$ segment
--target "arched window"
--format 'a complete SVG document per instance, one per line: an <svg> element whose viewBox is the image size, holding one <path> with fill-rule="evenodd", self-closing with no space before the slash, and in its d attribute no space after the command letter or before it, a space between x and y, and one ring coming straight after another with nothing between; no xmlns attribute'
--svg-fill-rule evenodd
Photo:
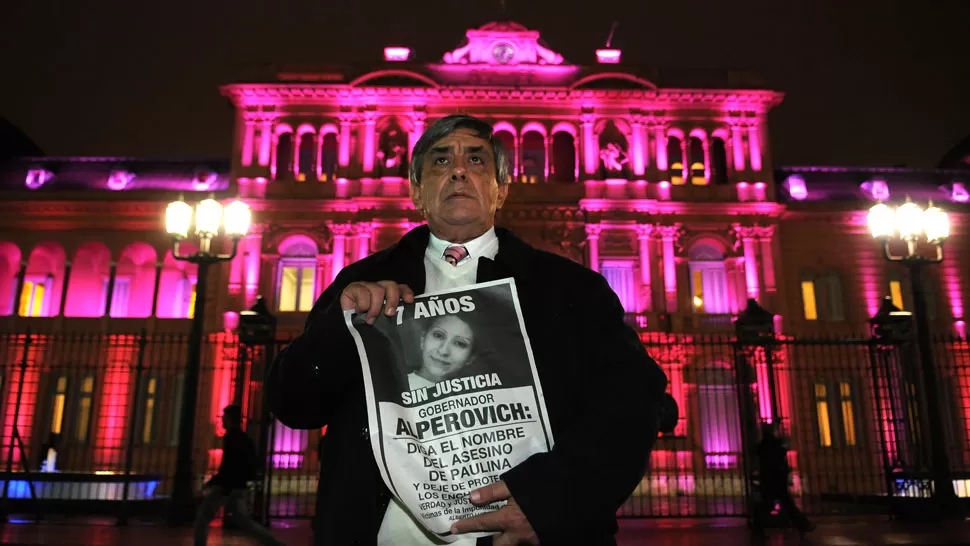
<svg viewBox="0 0 970 546"><path fill-rule="evenodd" d="M338 148L337 135L334 133L327 133L323 138L320 160L321 170L320 181L333 181L336 177L338 161Z"/></svg>
<svg viewBox="0 0 970 546"><path fill-rule="evenodd" d="M494 137L501 142L509 160L509 170L510 174L513 178L518 175L516 171L517 165L517 148L515 135L508 130L500 129L494 133Z"/></svg>
<svg viewBox="0 0 970 546"><path fill-rule="evenodd" d="M688 251L692 307L696 313L726 314L731 312L731 301L727 278L723 251L712 243L699 242Z"/></svg>
<svg viewBox="0 0 970 546"><path fill-rule="evenodd" d="M686 182L683 177L684 160L682 147L680 139L674 136L669 136L667 140L667 156L669 164L668 174L672 185L682 185Z"/></svg>
<svg viewBox="0 0 970 546"><path fill-rule="evenodd" d="M546 160L545 139L542 134L536 131L527 131L522 138L522 173L520 176L520 181L526 183L545 182L545 164Z"/></svg>
<svg viewBox="0 0 970 546"><path fill-rule="evenodd" d="M317 254L318 250L316 244L306 236L296 236L290 238L281 245L280 258L277 281L278 290L277 294L278 310L282 312L309 312L312 308L315 297Z"/></svg>
<svg viewBox="0 0 970 546"><path fill-rule="evenodd" d="M690 165L690 176L692 185L707 185L707 176L706 172L704 144L700 138L693 136L688 138L688 149Z"/></svg>
<svg viewBox="0 0 970 546"><path fill-rule="evenodd" d="M315 134L307 132L301 135L299 142L299 158L297 180L302 182L313 176L314 170L314 162Z"/></svg>
<svg viewBox="0 0 970 546"><path fill-rule="evenodd" d="M276 154L273 176L281 178L285 178L291 175L293 171L293 134L289 132L278 135Z"/></svg>
<svg viewBox="0 0 970 546"><path fill-rule="evenodd" d="M560 131L553 134L552 143L552 171L554 179L558 182L575 182L576 178L576 152L575 143L573 135L565 131Z"/></svg>
<svg viewBox="0 0 970 546"><path fill-rule="evenodd" d="M727 154L725 142L721 137L715 137L711 139L710 150L710 175L712 183L718 185L724 185L728 183L727 162Z"/></svg>

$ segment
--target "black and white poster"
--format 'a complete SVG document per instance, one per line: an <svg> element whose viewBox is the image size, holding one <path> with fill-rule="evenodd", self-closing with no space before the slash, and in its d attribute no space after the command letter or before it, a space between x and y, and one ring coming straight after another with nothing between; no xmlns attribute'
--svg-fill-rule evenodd
<svg viewBox="0 0 970 546"><path fill-rule="evenodd" d="M553 443L542 391L512 278L417 296L413 304L401 304L394 316L381 315L372 326L366 323L364 315L345 312L346 323L357 344L364 377L371 444L382 476L393 495L431 532L448 542L455 538L448 533L455 521L499 509L504 502L478 508L470 503L469 492L499 480L502 474L535 453L551 451Z"/></svg>

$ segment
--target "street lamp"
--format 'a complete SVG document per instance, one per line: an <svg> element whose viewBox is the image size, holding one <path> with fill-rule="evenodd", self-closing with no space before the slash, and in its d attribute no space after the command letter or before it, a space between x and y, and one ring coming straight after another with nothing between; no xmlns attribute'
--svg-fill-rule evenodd
<svg viewBox="0 0 970 546"><path fill-rule="evenodd" d="M171 523L178 524L190 521L194 518L193 447L197 394L200 370L208 271L211 264L230 260L236 256L239 241L249 230L251 215L250 207L238 199L225 207L210 196L196 205L194 212L194 230L199 240L199 251L185 255L180 252L180 244L188 237L193 218L193 208L181 199L168 204L166 211L166 231L173 239L173 258L198 265L195 298L180 415L176 466L173 485ZM220 225L233 242L230 254L220 254L212 251L212 239L218 235Z"/></svg>
<svg viewBox="0 0 970 546"><path fill-rule="evenodd" d="M949 220L946 213L930 202L928 208L924 209L907 199L906 203L894 209L884 204L876 204L869 210L867 220L873 237L882 243L885 257L888 261L903 264L909 269L917 334L917 342L923 379L928 422L931 439L933 494L942 515L958 515L959 505L954 490L942 418L939 404L940 398L933 356L926 305L926 298L922 276L923 266L940 263L944 260L943 245L949 235ZM905 243L905 253L896 253L892 247L898 248L904 245L893 245L898 241ZM932 252L928 255L921 252L921 246L932 246Z"/></svg>

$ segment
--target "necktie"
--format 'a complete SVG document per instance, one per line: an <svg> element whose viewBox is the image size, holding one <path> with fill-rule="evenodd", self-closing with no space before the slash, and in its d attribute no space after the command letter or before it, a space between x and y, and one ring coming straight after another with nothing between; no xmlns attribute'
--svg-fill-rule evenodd
<svg viewBox="0 0 970 546"><path fill-rule="evenodd" d="M444 250L443 259L453 266L457 266L458 263L468 256L468 251L463 245L451 245Z"/></svg>

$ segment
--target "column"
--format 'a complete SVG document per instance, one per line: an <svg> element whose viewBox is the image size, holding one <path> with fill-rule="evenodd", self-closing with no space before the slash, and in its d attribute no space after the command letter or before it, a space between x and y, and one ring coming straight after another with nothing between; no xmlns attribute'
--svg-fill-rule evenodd
<svg viewBox="0 0 970 546"><path fill-rule="evenodd" d="M759 300L759 283L757 266L756 251L757 235L754 227L746 226L742 226L738 224L734 224L734 230L738 237L742 240L743 248L743 255L745 267L746 290L748 298L752 299Z"/></svg>
<svg viewBox="0 0 970 546"><path fill-rule="evenodd" d="M17 279L14 297L14 305L12 311L11 316L20 316L20 310L22 302L23 289L25 281L28 264L28 260L22 260L20 264L20 268L17 275ZM61 304L62 309L61 314L63 314L63 304Z"/></svg>
<svg viewBox="0 0 970 546"><path fill-rule="evenodd" d="M59 302L59 307L57 315L63 317L65 310L72 268L72 261L67 261L65 265L65 271L62 285L61 296ZM22 291L22 286L18 291L18 298L21 291ZM16 309L14 311L16 314Z"/></svg>
<svg viewBox="0 0 970 546"><path fill-rule="evenodd" d="M356 249L354 255L354 262L359 261L367 257L370 252L370 245L373 232L373 225L369 222L361 223L355 225L355 231L357 242Z"/></svg>
<svg viewBox="0 0 970 546"><path fill-rule="evenodd" d="M756 122L748 126L749 151L751 167L755 172L760 172L762 168L762 161L759 135L760 125Z"/></svg>
<svg viewBox="0 0 970 546"><path fill-rule="evenodd" d="M243 275L244 289L245 299L244 304L247 309L255 303L259 288L261 268L262 232L261 226L253 226L255 229L246 235L242 243L242 251L245 259ZM266 278L272 279L272 275Z"/></svg>
<svg viewBox="0 0 970 546"><path fill-rule="evenodd" d="M760 244L760 249L765 289L770 293L776 292L776 285L775 272L773 266L773 240L774 226L755 227Z"/></svg>
<svg viewBox="0 0 970 546"><path fill-rule="evenodd" d="M245 238L240 243L240 248L236 255L230 262L230 267L228 289L229 294L234 295L239 294L242 290L243 271L245 267Z"/></svg>
<svg viewBox="0 0 970 546"><path fill-rule="evenodd" d="M348 224L333 224L331 230L333 235L332 250L332 265L330 282L332 282L343 268L345 264L346 246L346 239L351 229Z"/></svg>
<svg viewBox="0 0 970 546"><path fill-rule="evenodd" d="M325 288L326 281L325 276L325 264L326 260L324 255L318 255L316 261L316 266L314 282L314 291L313 298L315 303Z"/></svg>
<svg viewBox="0 0 970 546"><path fill-rule="evenodd" d="M364 111L363 159L362 163L364 172L369 174L373 173L375 160L376 148L376 133L375 129L377 116L376 112L370 111Z"/></svg>
<svg viewBox="0 0 970 546"><path fill-rule="evenodd" d="M711 168L710 145L710 137L709 135L705 137L702 143L703 147L704 162L705 168L704 175L708 185L711 181Z"/></svg>
<svg viewBox="0 0 970 546"><path fill-rule="evenodd" d="M668 170L667 143L666 126L664 122L659 122L654 126L654 130L656 150L656 157L657 169L662 173ZM661 178L666 179L665 175L661 173Z"/></svg>
<svg viewBox="0 0 970 546"><path fill-rule="evenodd" d="M272 135L273 127L272 120L263 120L261 125L260 144L258 162L260 166L269 166L272 147Z"/></svg>
<svg viewBox="0 0 970 546"><path fill-rule="evenodd" d="M418 111L413 112L411 117L412 121L412 130L409 136L409 141L407 153L409 159L410 158L414 147L422 134L424 133L426 120L426 112Z"/></svg>
<svg viewBox="0 0 970 546"><path fill-rule="evenodd" d="M582 143L584 162L584 172L588 175L596 175L598 164L598 146L596 145L594 131L594 122L595 116L591 113L583 113L581 116Z"/></svg>
<svg viewBox="0 0 970 546"><path fill-rule="evenodd" d="M322 180L323 171L322 170L322 150L326 134L322 130L317 132L317 138L315 142L315 151L314 170L317 181ZM332 180L328 180L328 182L332 182Z"/></svg>
<svg viewBox="0 0 970 546"><path fill-rule="evenodd" d="M157 311L160 292L160 282L164 264L164 261L157 261L155 268L155 276L152 300L151 315L153 317L157 317Z"/></svg>
<svg viewBox="0 0 970 546"><path fill-rule="evenodd" d="M686 386L684 382L683 362L674 362L665 367L667 372L670 385L670 392L677 404L679 409L678 421L674 431L675 436L687 436L687 412L688 408L686 394Z"/></svg>
<svg viewBox="0 0 970 546"><path fill-rule="evenodd" d="M597 224L587 224L586 227L589 267L594 271L600 272L599 251L599 247L598 243L601 231L601 226Z"/></svg>
<svg viewBox="0 0 970 546"><path fill-rule="evenodd" d="M351 130L351 125L354 117L352 113L341 113L339 116L340 132L338 142L338 165L341 167L348 167L350 163L350 152Z"/></svg>
<svg viewBox="0 0 970 546"><path fill-rule="evenodd" d="M653 232L653 226L648 224L638 224L636 228L639 246L639 257L641 276L641 287L640 291L642 304L641 307L643 311L648 311L652 309L651 263L650 250L650 242Z"/></svg>
<svg viewBox="0 0 970 546"><path fill-rule="evenodd" d="M300 169L299 161L301 152L300 148L302 140L302 135L306 133L298 133L294 130L292 142L292 158L291 162L292 166L292 174L295 179L299 175Z"/></svg>
<svg viewBox="0 0 970 546"><path fill-rule="evenodd" d="M734 171L744 171L746 167L744 152L742 127L737 124L733 124L731 127L732 148L734 161Z"/></svg>
<svg viewBox="0 0 970 546"><path fill-rule="evenodd" d="M633 171L634 176L643 176L645 171L645 163L644 158L646 154L646 149L644 139L642 118L638 115L634 115L631 123L632 131Z"/></svg>
<svg viewBox="0 0 970 546"><path fill-rule="evenodd" d="M681 141L682 174L683 182L685 184L690 184L690 167L691 159L689 156L689 141L691 137L685 134Z"/></svg>
<svg viewBox="0 0 970 546"><path fill-rule="evenodd" d="M252 164L255 133L255 120L251 117L244 114L243 118L244 126L244 131L241 155L241 165L247 167Z"/></svg>
<svg viewBox="0 0 970 546"><path fill-rule="evenodd" d="M677 290L676 267L675 244L681 233L681 228L680 224L656 226L656 228L662 243L665 296L666 306L666 312L677 312Z"/></svg>
<svg viewBox="0 0 970 546"><path fill-rule="evenodd" d="M110 263L109 275L104 305L105 307L102 317L111 317L111 308L113 300L113 295L116 277L117 267L117 262L113 260Z"/></svg>

